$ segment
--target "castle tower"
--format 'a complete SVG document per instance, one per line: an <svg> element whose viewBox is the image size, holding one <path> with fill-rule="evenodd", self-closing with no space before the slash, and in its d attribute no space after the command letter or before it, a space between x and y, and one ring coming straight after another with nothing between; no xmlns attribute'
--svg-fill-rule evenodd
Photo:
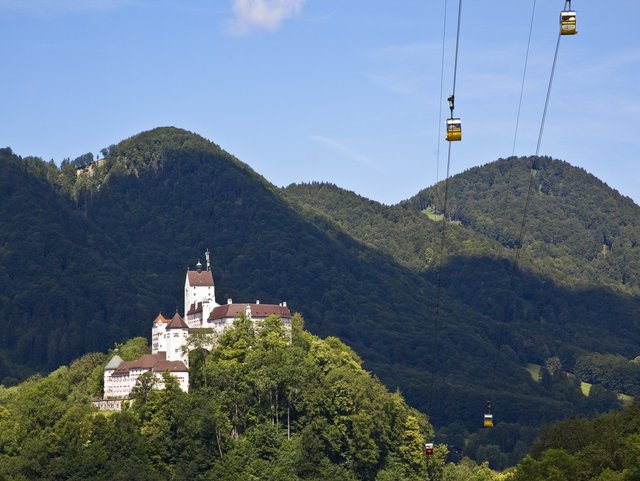
<svg viewBox="0 0 640 481"><path fill-rule="evenodd" d="M181 361L188 366L188 354L182 350L187 341L189 334L189 326L184 321L177 311L172 319L171 319L166 327L166 361Z"/></svg>
<svg viewBox="0 0 640 481"><path fill-rule="evenodd" d="M215 284L212 276L209 251L205 252L206 262L206 269L204 269L200 261L197 263L196 270L188 270L186 275L184 297L184 318L190 327L204 327L203 323L209 316L212 310L219 305L215 302Z"/></svg>
<svg viewBox="0 0 640 481"><path fill-rule="evenodd" d="M169 321L161 314L160 312L153 322L152 327L152 353L156 354L160 352L166 352L166 339L165 332L167 325Z"/></svg>

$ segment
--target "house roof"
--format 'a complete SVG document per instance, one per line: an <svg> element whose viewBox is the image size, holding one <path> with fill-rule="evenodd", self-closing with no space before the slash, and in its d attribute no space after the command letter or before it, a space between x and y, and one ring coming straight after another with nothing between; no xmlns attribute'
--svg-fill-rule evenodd
<svg viewBox="0 0 640 481"><path fill-rule="evenodd" d="M188 372L188 369L182 361L168 361L164 360L166 361L161 361L156 364L152 369L153 372L162 372L166 371L173 372Z"/></svg>
<svg viewBox="0 0 640 481"><path fill-rule="evenodd" d="M117 368L123 361L121 357L117 354L117 349L116 352L107 364L104 369L105 370L113 370Z"/></svg>
<svg viewBox="0 0 640 481"><path fill-rule="evenodd" d="M188 372L188 369L182 361L166 361L166 353L162 352L157 354L146 354L135 360L131 361L125 361L120 363L111 376L123 376L128 375L131 370L136 369L144 369L156 372L161 372L165 371L174 372Z"/></svg>
<svg viewBox="0 0 640 481"><path fill-rule="evenodd" d="M227 304L216 307L212 310L208 320L212 321L225 318L237 318L244 314L248 305L251 309L251 318L265 318L271 316L276 316L285 319L291 318L291 313L288 307L279 305L265 304L233 303L235 304Z"/></svg>
<svg viewBox="0 0 640 481"><path fill-rule="evenodd" d="M146 354L135 360L131 361L124 361L117 367L112 375L118 376L119 375L128 375L129 371L133 369L152 369L158 362L166 360L166 353L162 352L157 354Z"/></svg>
<svg viewBox="0 0 640 481"><path fill-rule="evenodd" d="M161 323L165 323L165 324L169 321L162 315L161 311L155 319L154 318L153 324Z"/></svg>
<svg viewBox="0 0 640 481"><path fill-rule="evenodd" d="M183 318L176 312L176 313L169 323L166 328L167 330L174 329L188 329L188 325L184 322Z"/></svg>
<svg viewBox="0 0 640 481"><path fill-rule="evenodd" d="M187 279L190 286L214 286L214 282L211 271L204 270L202 271L197 271L188 270L187 273Z"/></svg>

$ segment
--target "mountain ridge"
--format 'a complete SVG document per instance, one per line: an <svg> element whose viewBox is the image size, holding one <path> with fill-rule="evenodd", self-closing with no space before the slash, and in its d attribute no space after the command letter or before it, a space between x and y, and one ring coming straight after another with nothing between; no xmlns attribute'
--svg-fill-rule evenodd
<svg viewBox="0 0 640 481"><path fill-rule="evenodd" d="M513 248L516 244L522 220L529 180L532 184L532 193L526 218L522 251L523 257L559 260L573 259L564 265L578 265L579 270L586 270L591 280L600 280L604 285L634 295L640 295L640 207L582 168L570 166L567 162L546 157L536 158L531 157L517 158L512 157L471 169L450 179L448 213L467 226L498 241L505 246ZM403 203L409 208L423 210L434 202L439 185L425 189ZM576 273L568 273L574 283L580 282ZM536 266L535 259L528 259L529 268Z"/></svg>
<svg viewBox="0 0 640 481"><path fill-rule="evenodd" d="M303 195L300 187L278 188L213 143L181 129L161 128L134 136L113 148L89 177L63 166L59 169L44 162L18 160L5 151L0 160L24 165L29 174L48 181L59 193L49 204L70 210L78 223L94 233L93 243L106 250L101 259L79 262L75 277L89 289L86 306L67 293L61 297L54 313L38 317L28 310L28 300L43 289L37 276L30 287L18 269L4 278L5 298L0 306L3 324L20 317L20 325L0 339L0 350L15 362L51 370L51 359L43 346L37 359L29 357L30 346L60 345L60 339L49 337L51 325L71 323L80 341L66 356L84 353L92 344L84 338L87 324L101 336L96 347L105 348L115 341L147 332L147 326L159 309L171 313L180 294L181 276L188 260L211 247L219 298L287 301L294 310L301 310L314 334L340 336L356 350L390 388L400 387L412 404L429 413L439 425L461 419L471 427L489 396L492 375L502 379L495 392L510 402L495 402L506 420L533 423L609 406L614 401L584 399L559 380L556 389L533 382L524 366L556 356L570 364L596 347L589 339L572 340L572 334L583 332L581 322L596 332L599 344L616 353L631 356L640 342L633 333L639 300L631 295L594 284L587 300L597 303L593 312L582 312L583 300L537 271L522 271L523 286L517 293L514 320L507 325L502 317L513 251L467 225L447 225L447 256L442 265L440 319L435 319L440 224L429 219L415 203L387 206L352 196L345 202L340 192L333 214L320 208L331 196ZM0 207L6 208L5 230L20 232L19 215L5 194ZM614 336L606 331L617 305L619 332ZM17 304L9 299L17 293L16 282L28 287ZM23 338L25 325L31 325L40 337ZM498 341L502 328L509 335L503 346ZM5 366L0 379L18 373ZM70 248L81 260L83 248ZM347 206L358 214L349 220ZM497 357L497 369L488 368ZM21 349L10 348L17 339ZM35 262L21 257L28 267ZM67 291L83 292L72 285Z"/></svg>

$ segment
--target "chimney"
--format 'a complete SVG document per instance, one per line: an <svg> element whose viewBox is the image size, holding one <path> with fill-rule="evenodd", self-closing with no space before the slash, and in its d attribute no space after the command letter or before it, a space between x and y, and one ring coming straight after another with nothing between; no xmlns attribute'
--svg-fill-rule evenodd
<svg viewBox="0 0 640 481"><path fill-rule="evenodd" d="M232 304L232 299L230 298L227 299L227 304Z"/></svg>
<svg viewBox="0 0 640 481"><path fill-rule="evenodd" d="M285 301L282 303L283 307L287 307L287 302Z"/></svg>
<svg viewBox="0 0 640 481"><path fill-rule="evenodd" d="M256 304L259 305L260 304L260 300L256 300Z"/></svg>

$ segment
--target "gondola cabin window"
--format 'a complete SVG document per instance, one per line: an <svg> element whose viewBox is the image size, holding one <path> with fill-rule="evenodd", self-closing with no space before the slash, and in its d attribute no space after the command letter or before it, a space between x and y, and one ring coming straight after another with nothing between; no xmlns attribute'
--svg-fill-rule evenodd
<svg viewBox="0 0 640 481"><path fill-rule="evenodd" d="M450 118L452 119L447 119L447 123L446 140L449 141L461 141L461 122L460 118Z"/></svg>
<svg viewBox="0 0 640 481"><path fill-rule="evenodd" d="M561 35L572 35L577 33L576 22L576 11L562 11L560 17L560 31Z"/></svg>

